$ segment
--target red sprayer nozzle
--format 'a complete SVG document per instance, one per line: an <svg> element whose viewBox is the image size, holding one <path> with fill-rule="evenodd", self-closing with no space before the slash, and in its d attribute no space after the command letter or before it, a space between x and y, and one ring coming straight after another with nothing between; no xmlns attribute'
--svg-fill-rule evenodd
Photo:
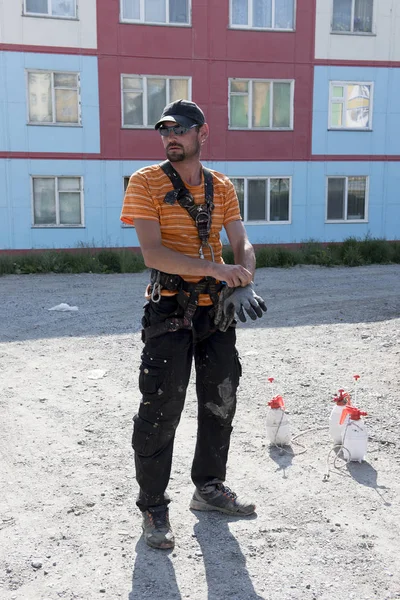
<svg viewBox="0 0 400 600"><path fill-rule="evenodd" d="M271 401L269 403L268 401L268 406L270 406L270 408L275 409L282 408L283 410L285 409L285 405L284 400L281 395L276 395L278 396L273 397Z"/></svg>
<svg viewBox="0 0 400 600"><path fill-rule="evenodd" d="M361 411L355 407L349 406L345 406L347 407L343 409L339 423L343 424L347 415L349 415L350 420L359 420L363 416L367 416L366 412Z"/></svg>
<svg viewBox="0 0 400 600"><path fill-rule="evenodd" d="M338 405L340 406L351 405L351 400L350 395L349 393L344 391L344 389L339 389L338 391L338 395L335 395L332 400L334 402Z"/></svg>

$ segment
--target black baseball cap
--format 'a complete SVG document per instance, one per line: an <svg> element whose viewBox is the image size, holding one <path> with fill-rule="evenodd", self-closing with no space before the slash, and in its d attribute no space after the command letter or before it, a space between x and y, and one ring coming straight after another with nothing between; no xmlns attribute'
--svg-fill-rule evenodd
<svg viewBox="0 0 400 600"><path fill-rule="evenodd" d="M181 99L176 101L172 102L165 106L159 121L156 123L155 128L157 130L163 122L170 121L174 121L180 125L186 127L190 127L194 125L203 125L205 122L205 117L203 112L198 105L193 102L183 99Z"/></svg>

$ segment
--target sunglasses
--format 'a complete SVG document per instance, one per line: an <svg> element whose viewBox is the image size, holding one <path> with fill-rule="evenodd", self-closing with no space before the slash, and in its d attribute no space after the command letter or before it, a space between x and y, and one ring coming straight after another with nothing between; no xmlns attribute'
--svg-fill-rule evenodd
<svg viewBox="0 0 400 600"><path fill-rule="evenodd" d="M196 124L190 127L186 127L178 125L176 126L160 126L158 130L159 130L161 136L166 137L168 137L171 131L172 132L177 136L181 136L185 134L191 129L199 126Z"/></svg>

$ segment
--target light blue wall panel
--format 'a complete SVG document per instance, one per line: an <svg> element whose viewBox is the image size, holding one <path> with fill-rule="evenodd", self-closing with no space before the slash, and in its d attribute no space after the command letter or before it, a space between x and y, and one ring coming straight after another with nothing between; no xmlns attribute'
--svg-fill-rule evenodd
<svg viewBox="0 0 400 600"><path fill-rule="evenodd" d="M398 99L400 94L400 68L360 67L317 66L314 72L313 117L312 150L314 155L400 155L400 112ZM328 131L329 103L329 87L330 81L359 81L372 82L374 86L373 92L372 131Z"/></svg>
<svg viewBox="0 0 400 600"><path fill-rule="evenodd" d="M138 241L135 229L123 226L119 220L123 197L123 178L148 163L88 160L50 160L2 159L0 165L0 249L61 248L71 248L83 245L98 247L138 247ZM372 161L344 162L230 163L214 162L207 165L230 176L292 176L292 222L288 224L245 224L251 242L255 244L274 243L297 243L311 239L326 242L335 241L339 242L351 236L362 238L366 235L396 239L400 238L400 173L399 162L376 162ZM84 227L58 228L32 228L31 177L35 175L63 175L82 176L84 184ZM341 176L364 175L369 177L368 223L325 223L327 176Z"/></svg>
<svg viewBox="0 0 400 600"><path fill-rule="evenodd" d="M0 124L4 123L0 135L0 150L20 152L43 152L100 153L100 143L99 108L97 58L89 56L12 52L2 52L0 60L0 84L2 91L0 98ZM40 69L56 71L72 71L80 73L82 126L34 125L28 125L27 88L27 77L25 72L29 69Z"/></svg>

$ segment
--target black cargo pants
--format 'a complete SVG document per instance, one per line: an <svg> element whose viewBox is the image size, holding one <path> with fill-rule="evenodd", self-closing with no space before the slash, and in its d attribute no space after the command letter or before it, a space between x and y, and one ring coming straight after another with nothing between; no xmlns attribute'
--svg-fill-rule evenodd
<svg viewBox="0 0 400 600"><path fill-rule="evenodd" d="M224 333L216 330L209 315L211 307L197 307L193 320L193 330L182 329L155 337L146 342L143 350L139 378L139 387L142 397L138 412L134 417L132 444L135 454L136 478L140 488L136 504L141 509L170 503L166 490L170 476L175 433L184 405L191 370L193 355L195 360L196 378L196 389L198 401L198 426L197 439L191 474L194 484L199 488L215 478L224 482L233 419L236 407L236 393L241 373L241 367L235 345L236 341L235 327L231 327ZM168 317L182 317L183 311L174 297L161 297L160 303L149 302L146 306L142 323L144 328L164 321Z"/></svg>

